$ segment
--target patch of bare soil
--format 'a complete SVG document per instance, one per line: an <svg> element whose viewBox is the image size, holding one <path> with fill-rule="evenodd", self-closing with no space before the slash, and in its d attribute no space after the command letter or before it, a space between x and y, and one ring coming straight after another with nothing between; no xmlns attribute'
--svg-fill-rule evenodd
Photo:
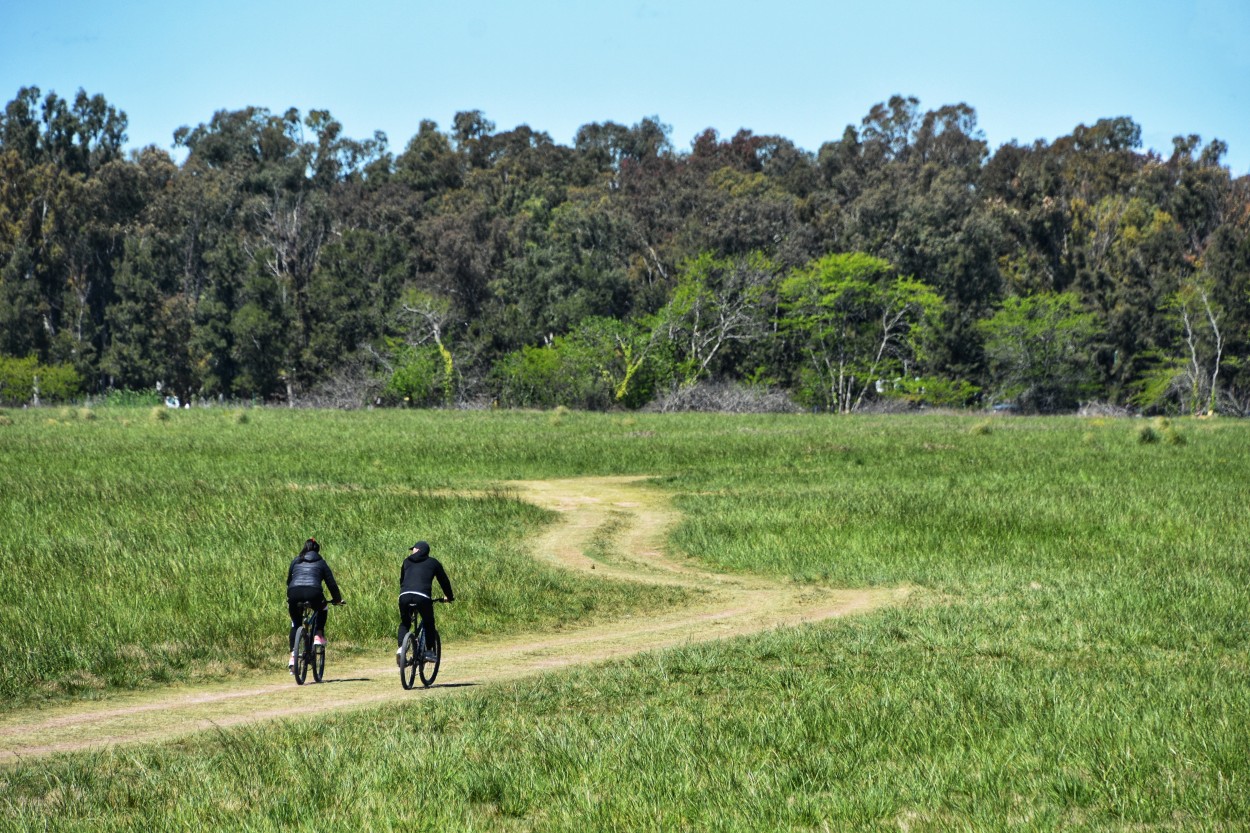
<svg viewBox="0 0 1250 833"><path fill-rule="evenodd" d="M638 478L582 478L563 480L508 483L518 497L559 513L562 518L533 544L534 557L599 578L698 589L692 601L603 624L499 640L473 640L449 646L434 688L403 691L390 647L347 666L329 655L325 682L298 687L284 669L263 680L170 688L112 696L104 701L17 712L0 717L0 763L52 754L122 744L159 741L201 731L331 709L345 709L416 697L449 696L484 684L670 647L858 613L903 599L907 590L829 591L756 577L714 572L694 562L671 557L665 550L666 532L677 518L666 494ZM598 534L611 553L598 560L586 554Z"/></svg>

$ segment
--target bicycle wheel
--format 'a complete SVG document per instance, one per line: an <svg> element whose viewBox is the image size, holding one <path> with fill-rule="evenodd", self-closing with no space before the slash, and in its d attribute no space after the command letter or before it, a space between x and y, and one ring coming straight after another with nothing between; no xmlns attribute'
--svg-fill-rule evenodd
<svg viewBox="0 0 1250 833"><path fill-rule="evenodd" d="M294 675L298 685L303 685L307 677L308 668L312 655L312 646L313 634L310 628L301 627L296 634Z"/></svg>
<svg viewBox="0 0 1250 833"><path fill-rule="evenodd" d="M399 669L401 684L405 690L409 690L413 687L417 671L418 646L416 641L409 632L404 638L401 655L402 663Z"/></svg>
<svg viewBox="0 0 1250 833"><path fill-rule="evenodd" d="M419 656L421 660L418 667L422 683L427 688L435 681L441 662L441 639L435 636L432 652L435 658L429 661L425 660L425 644L424 633L419 641Z"/></svg>
<svg viewBox="0 0 1250 833"><path fill-rule="evenodd" d="M315 682L319 683L323 680L325 661L325 645L313 645L313 653L312 668Z"/></svg>

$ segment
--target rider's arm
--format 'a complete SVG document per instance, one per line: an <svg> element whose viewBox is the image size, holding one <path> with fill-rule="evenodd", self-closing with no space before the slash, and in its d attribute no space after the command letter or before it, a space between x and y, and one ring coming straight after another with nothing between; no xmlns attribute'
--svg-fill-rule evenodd
<svg viewBox="0 0 1250 833"><path fill-rule="evenodd" d="M448 602L454 601L454 596L450 582L444 569L440 563L436 566L435 574L444 595Z"/></svg>
<svg viewBox="0 0 1250 833"><path fill-rule="evenodd" d="M331 593L331 600L333 604L340 604L342 600L341 594L332 572L328 564L323 559L322 563L324 571L323 579Z"/></svg>

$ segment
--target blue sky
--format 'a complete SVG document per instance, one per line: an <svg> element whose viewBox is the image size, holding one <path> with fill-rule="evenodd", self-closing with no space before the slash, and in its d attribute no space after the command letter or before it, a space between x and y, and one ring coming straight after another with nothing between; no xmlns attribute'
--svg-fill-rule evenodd
<svg viewBox="0 0 1250 833"><path fill-rule="evenodd" d="M784 136L813 152L893 94L915 95L925 110L961 101L973 106L991 150L1010 141L1052 140L1103 117L1130 116L1142 127L1144 145L1168 155L1173 135L1194 133L1229 144L1225 162L1237 176L1250 173L1250 0L1049 0L1045 3L968 0L824 2L720 0L599 0L431 2L425 0L148 2L105 3L100 0L0 0L0 94L6 102L27 85L71 97L80 88L100 94L128 115L130 145L170 148L175 128L207 122L215 111L254 105L277 111L327 109L355 139L383 130L398 153L426 117L447 130L456 111L479 109L502 130L525 124L569 145L579 125L610 120L631 125L651 115L672 127L671 141L680 150L708 126L727 137L741 128Z"/></svg>

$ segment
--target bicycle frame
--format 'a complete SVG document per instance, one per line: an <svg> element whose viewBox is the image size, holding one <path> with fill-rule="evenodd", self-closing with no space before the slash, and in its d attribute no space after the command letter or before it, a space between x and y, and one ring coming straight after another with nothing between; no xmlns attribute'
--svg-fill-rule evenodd
<svg viewBox="0 0 1250 833"><path fill-rule="evenodd" d="M294 676L298 685L303 685L306 679L308 670L311 665L315 682L321 682L324 671L324 646L315 645L315 634L317 617L320 612L317 604L305 600L302 604L302 621L296 633Z"/></svg>
<svg viewBox="0 0 1250 833"><path fill-rule="evenodd" d="M424 687L428 687L433 683L441 663L441 640L435 639L431 651L435 655L435 659L429 660L425 658L427 650L427 636L429 632L429 623L419 612L416 604L407 605L412 611L412 625L400 645L400 677L402 687L407 690L413 687L418 673ZM432 604L446 603L446 598L430 600Z"/></svg>

